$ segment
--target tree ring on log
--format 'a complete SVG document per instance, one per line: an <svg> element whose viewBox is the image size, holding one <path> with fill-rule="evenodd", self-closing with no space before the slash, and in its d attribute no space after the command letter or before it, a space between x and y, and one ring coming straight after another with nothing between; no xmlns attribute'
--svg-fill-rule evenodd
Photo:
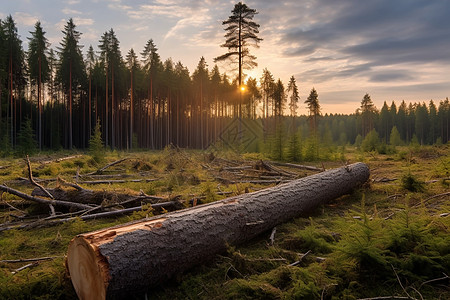
<svg viewBox="0 0 450 300"><path fill-rule="evenodd" d="M82 238L76 236L69 245L68 253L68 257L72 257L75 259L67 259L66 263L70 271L70 275L79 299L105 299L106 295L106 284L108 280L105 276L107 274L102 269L102 265L98 264L99 260L97 256L101 254Z"/></svg>

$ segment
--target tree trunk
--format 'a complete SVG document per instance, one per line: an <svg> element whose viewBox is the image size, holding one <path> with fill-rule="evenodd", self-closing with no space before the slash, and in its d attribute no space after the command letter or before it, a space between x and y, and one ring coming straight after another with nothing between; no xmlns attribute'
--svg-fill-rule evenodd
<svg viewBox="0 0 450 300"><path fill-rule="evenodd" d="M70 243L67 256L67 266L75 289L80 299L93 299L118 298L143 291L211 258L216 254L226 250L226 244L238 244L249 240L281 223L289 220L311 210L319 205L348 193L368 180L370 171L364 163L357 163L348 166L330 170L274 187L248 194L241 195L208 204L131 223L80 235L74 238Z"/></svg>

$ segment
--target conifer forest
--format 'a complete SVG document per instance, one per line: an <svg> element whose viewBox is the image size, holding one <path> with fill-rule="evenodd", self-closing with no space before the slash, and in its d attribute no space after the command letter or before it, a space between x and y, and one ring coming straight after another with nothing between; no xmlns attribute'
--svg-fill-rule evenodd
<svg viewBox="0 0 450 300"><path fill-rule="evenodd" d="M396 143L409 144L412 140L421 144L447 143L449 139L449 122L450 106L448 98L412 103L401 101L385 102L382 108L375 107L369 95L361 95L361 104L351 115L329 114L320 114L320 91L299 91L294 76L287 82L282 82L266 68L260 78L248 78L245 82L231 74L221 73L217 64L210 68L204 58L200 56L196 70L190 71L180 62L174 62L170 57L163 62L155 42L151 39L140 49L131 49L125 54L121 54L120 43L113 29L107 30L99 39L98 51L94 51L92 45L85 49L81 48L82 33L78 31L72 19L65 25L60 45L50 45L45 36L45 29L38 21L29 37L29 49L23 49L21 38L13 18L9 16L0 23L0 92L1 98L0 131L2 151L8 153L23 148L40 150L75 149L87 149L97 121L101 129L103 142L107 148L123 150L136 149L161 149L171 144L182 148L205 149L219 140L222 132L234 118L246 119L256 124L259 131L254 134L261 138L298 135L298 139L305 140L314 135L323 143L341 145L357 143L374 129L382 142L389 145L392 134ZM309 109L309 115L297 115L298 107L303 105Z"/></svg>

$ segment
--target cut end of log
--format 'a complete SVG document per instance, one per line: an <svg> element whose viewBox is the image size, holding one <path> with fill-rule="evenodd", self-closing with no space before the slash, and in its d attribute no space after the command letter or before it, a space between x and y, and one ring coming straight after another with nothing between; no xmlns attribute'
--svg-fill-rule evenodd
<svg viewBox="0 0 450 300"><path fill-rule="evenodd" d="M109 279L108 271L104 268L107 268L107 264L100 264L99 262L104 260L104 258L99 259L100 253L95 249L82 237L75 237L71 242L68 249L67 262L67 266L70 271L71 280L79 299L106 299L106 290Z"/></svg>

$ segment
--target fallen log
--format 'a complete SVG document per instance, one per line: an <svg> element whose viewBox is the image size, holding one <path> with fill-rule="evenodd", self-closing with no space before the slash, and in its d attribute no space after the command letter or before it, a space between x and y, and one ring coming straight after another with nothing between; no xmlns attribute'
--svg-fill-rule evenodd
<svg viewBox="0 0 450 300"><path fill-rule="evenodd" d="M314 171L322 172L323 170L323 168L319 168L312 166L304 165L300 165L291 163L287 163L277 162L271 161L270 163L274 165L288 167L292 168L309 170Z"/></svg>
<svg viewBox="0 0 450 300"><path fill-rule="evenodd" d="M366 182L369 177L369 170L366 164L357 163L348 166L330 170L274 187L171 213L118 226L79 235L72 240L69 245L66 264L77 295L81 299L92 299L119 298L144 291L210 258L226 249L226 244L238 244L253 238L265 231L270 230L278 224L285 222L304 213L325 202L349 193L355 188Z"/></svg>
<svg viewBox="0 0 450 300"><path fill-rule="evenodd" d="M110 202L112 201L115 203L122 204L126 202L149 200L160 201L167 201L167 198L161 197L142 194L131 194L127 191L121 192L113 191L82 189L64 189L57 187L58 188L48 189L47 190L55 199L62 200L67 202L71 202L87 204L95 204L100 205L106 200ZM32 196L44 197L46 196L40 189L36 188L32 192Z"/></svg>
<svg viewBox="0 0 450 300"><path fill-rule="evenodd" d="M11 188L5 185L0 185L0 191L6 192L19 197L23 199L46 205L51 205L80 209L88 209L92 208L92 206L80 203L68 202L70 201L52 200L54 199L48 200L43 198L37 197L35 197Z"/></svg>

